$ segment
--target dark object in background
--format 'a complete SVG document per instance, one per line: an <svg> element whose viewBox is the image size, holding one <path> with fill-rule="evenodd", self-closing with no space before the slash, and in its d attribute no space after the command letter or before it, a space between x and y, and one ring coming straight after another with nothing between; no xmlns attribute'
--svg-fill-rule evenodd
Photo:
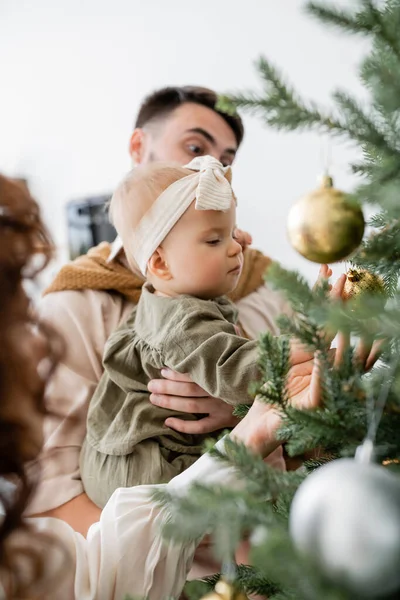
<svg viewBox="0 0 400 600"><path fill-rule="evenodd" d="M68 238L70 259L72 260L81 255L86 253L92 247L103 241L113 242L117 234L114 228L109 221L107 207L111 195L102 195L81 200L71 201L67 205Z"/></svg>

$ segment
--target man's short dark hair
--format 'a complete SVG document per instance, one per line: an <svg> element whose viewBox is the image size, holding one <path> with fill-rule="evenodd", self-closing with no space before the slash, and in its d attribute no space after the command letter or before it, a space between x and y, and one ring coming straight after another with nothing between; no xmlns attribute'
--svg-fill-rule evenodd
<svg viewBox="0 0 400 600"><path fill-rule="evenodd" d="M157 90L147 97L146 97L141 106L135 123L135 127L141 128L155 119L164 118L181 105L189 102L196 103L211 109L221 116L232 130L235 136L238 147L243 140L244 132L244 127L240 116L236 115L232 116L216 109L216 105L218 97L217 93L210 89L196 86L184 86L182 87L167 87Z"/></svg>

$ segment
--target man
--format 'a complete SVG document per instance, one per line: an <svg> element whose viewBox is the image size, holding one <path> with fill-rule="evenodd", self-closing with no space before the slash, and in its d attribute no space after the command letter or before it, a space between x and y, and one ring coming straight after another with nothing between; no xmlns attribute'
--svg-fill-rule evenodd
<svg viewBox="0 0 400 600"><path fill-rule="evenodd" d="M45 431L45 444L41 459L41 481L28 513L59 517L85 535L89 526L99 518L101 510L90 502L83 490L79 474L79 456L86 429L86 419L88 404L102 373L102 357L106 339L127 317L139 296L143 280L128 270L118 238L111 249L104 243L81 259L63 268L43 299L40 308L41 316L61 333L66 343L65 357L58 368L49 390L48 407L52 414L47 420ZM240 117L227 115L215 110L216 94L210 90L196 87L163 88L149 96L141 106L130 142L130 153L134 165L159 160L175 161L184 164L199 155L212 155L225 165L232 164L244 134ZM150 385L151 401L157 405L188 413L197 413L206 416L196 421L172 418L166 420L166 425L179 431L191 433L205 433L233 426L235 422L229 406L217 399L208 397L185 376L167 372L164 379L153 381ZM275 318L283 309L282 300L263 285L261 276L269 260L255 251L248 250L247 258L252 257L245 279L236 295L240 323L249 337L255 337L266 329L276 332ZM243 246L249 241L242 233Z"/></svg>

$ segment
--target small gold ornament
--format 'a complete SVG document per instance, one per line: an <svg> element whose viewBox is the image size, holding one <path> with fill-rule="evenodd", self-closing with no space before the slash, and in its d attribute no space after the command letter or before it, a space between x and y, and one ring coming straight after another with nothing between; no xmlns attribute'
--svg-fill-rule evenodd
<svg viewBox="0 0 400 600"><path fill-rule="evenodd" d="M241 591L236 588L234 584L230 583L223 579L220 579L215 586L214 590L204 596L201 600L248 600L247 596Z"/></svg>
<svg viewBox="0 0 400 600"><path fill-rule="evenodd" d="M344 288L343 295L345 299L355 298L366 292L376 294L384 294L384 288L383 281L381 277L364 269L350 269L346 273L347 277Z"/></svg>
<svg viewBox="0 0 400 600"><path fill-rule="evenodd" d="M325 176L320 187L299 200L290 210L287 224L289 240L296 251L309 260L320 264L331 263L343 260L355 251L363 238L365 223L361 208L345 193L333 187L332 177Z"/></svg>

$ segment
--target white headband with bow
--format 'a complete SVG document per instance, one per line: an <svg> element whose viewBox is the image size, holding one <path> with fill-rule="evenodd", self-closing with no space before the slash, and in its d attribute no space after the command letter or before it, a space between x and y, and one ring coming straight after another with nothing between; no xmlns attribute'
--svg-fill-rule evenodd
<svg viewBox="0 0 400 600"><path fill-rule="evenodd" d="M210 210L227 211L231 207L232 201L236 201L230 184L224 175L230 171L230 166L225 167L216 159L210 156L203 156L194 159L184 167L196 172L171 184L157 199L146 214L142 218L132 235L132 240L129 248L141 272L146 275L148 260L190 205L195 199L195 210Z"/></svg>

